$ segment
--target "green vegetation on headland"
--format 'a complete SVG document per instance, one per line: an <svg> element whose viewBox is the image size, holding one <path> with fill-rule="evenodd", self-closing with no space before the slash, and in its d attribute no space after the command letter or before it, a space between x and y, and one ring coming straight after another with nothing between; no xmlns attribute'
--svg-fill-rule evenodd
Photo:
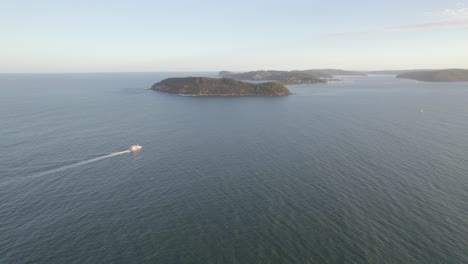
<svg viewBox="0 0 468 264"><path fill-rule="evenodd" d="M468 70L464 69L446 69L444 70L420 71L414 71L403 73L398 75L397 78L417 80L427 82L468 82Z"/></svg>
<svg viewBox="0 0 468 264"><path fill-rule="evenodd" d="M184 78L168 78L155 84L151 88L152 90L171 94L197 96L286 96L291 94L289 90L282 84L275 82L251 83L225 78L216 79L218 78L194 77L186 77Z"/></svg>

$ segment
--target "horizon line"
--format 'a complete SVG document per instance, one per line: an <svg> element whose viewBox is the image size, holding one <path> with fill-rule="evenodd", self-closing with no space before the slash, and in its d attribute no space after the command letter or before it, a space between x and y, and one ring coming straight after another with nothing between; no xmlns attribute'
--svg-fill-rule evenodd
<svg viewBox="0 0 468 264"><path fill-rule="evenodd" d="M239 72L262 71L289 71L312 70L340 70L362 72L390 71L408 71L431 70L439 70L460 69L464 69L468 70L468 68L453 67L445 68L409 68L387 69L358 70L353 69L339 68L310 68L290 70L283 70L271 69L267 70L263 69L257 70L224 70L188 71L133 71L86 71L54 72L0 72L1 75L12 74L107 74L130 73L217 73L222 71Z"/></svg>

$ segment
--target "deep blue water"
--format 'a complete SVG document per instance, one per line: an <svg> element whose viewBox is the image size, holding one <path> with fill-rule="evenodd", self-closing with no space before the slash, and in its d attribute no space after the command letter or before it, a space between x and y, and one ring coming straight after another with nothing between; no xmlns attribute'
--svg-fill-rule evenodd
<svg viewBox="0 0 468 264"><path fill-rule="evenodd" d="M173 96L146 90L150 85L170 75L188 74L136 73L132 74L72 74L0 75L0 250L0 263L366 263L468 263L468 83L422 83L390 77L347 77L343 82L324 85L289 87L295 94L288 97L205 98ZM143 145L143 151L137 155L128 153L61 170L66 166L128 149L133 144Z"/></svg>

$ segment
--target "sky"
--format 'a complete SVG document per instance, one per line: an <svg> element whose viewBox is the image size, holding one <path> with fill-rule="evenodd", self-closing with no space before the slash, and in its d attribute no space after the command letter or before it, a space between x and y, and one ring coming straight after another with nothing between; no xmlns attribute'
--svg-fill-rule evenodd
<svg viewBox="0 0 468 264"><path fill-rule="evenodd" d="M353 70L468 68L468 0L366 0L340 1L336 0L318 1L314 0L288 1L241 0L231 1L199 0L195 1L123 0L73 0L0 0L0 73L43 72L150 72L154 71L285 70L324 68L335 68Z"/></svg>

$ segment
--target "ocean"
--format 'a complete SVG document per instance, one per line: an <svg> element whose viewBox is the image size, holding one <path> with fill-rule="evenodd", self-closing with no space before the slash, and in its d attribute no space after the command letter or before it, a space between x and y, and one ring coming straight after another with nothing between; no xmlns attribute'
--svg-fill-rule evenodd
<svg viewBox="0 0 468 264"><path fill-rule="evenodd" d="M342 77L343 81L321 85L289 86L294 95L286 97L186 97L163 94L148 90L152 84L169 76L216 76L216 73L105 73L99 74L0 74L0 263L270 263L393 263L468 263L468 83L424 83L387 76ZM135 144L144 146L140 153L128 153L126 149Z"/></svg>

